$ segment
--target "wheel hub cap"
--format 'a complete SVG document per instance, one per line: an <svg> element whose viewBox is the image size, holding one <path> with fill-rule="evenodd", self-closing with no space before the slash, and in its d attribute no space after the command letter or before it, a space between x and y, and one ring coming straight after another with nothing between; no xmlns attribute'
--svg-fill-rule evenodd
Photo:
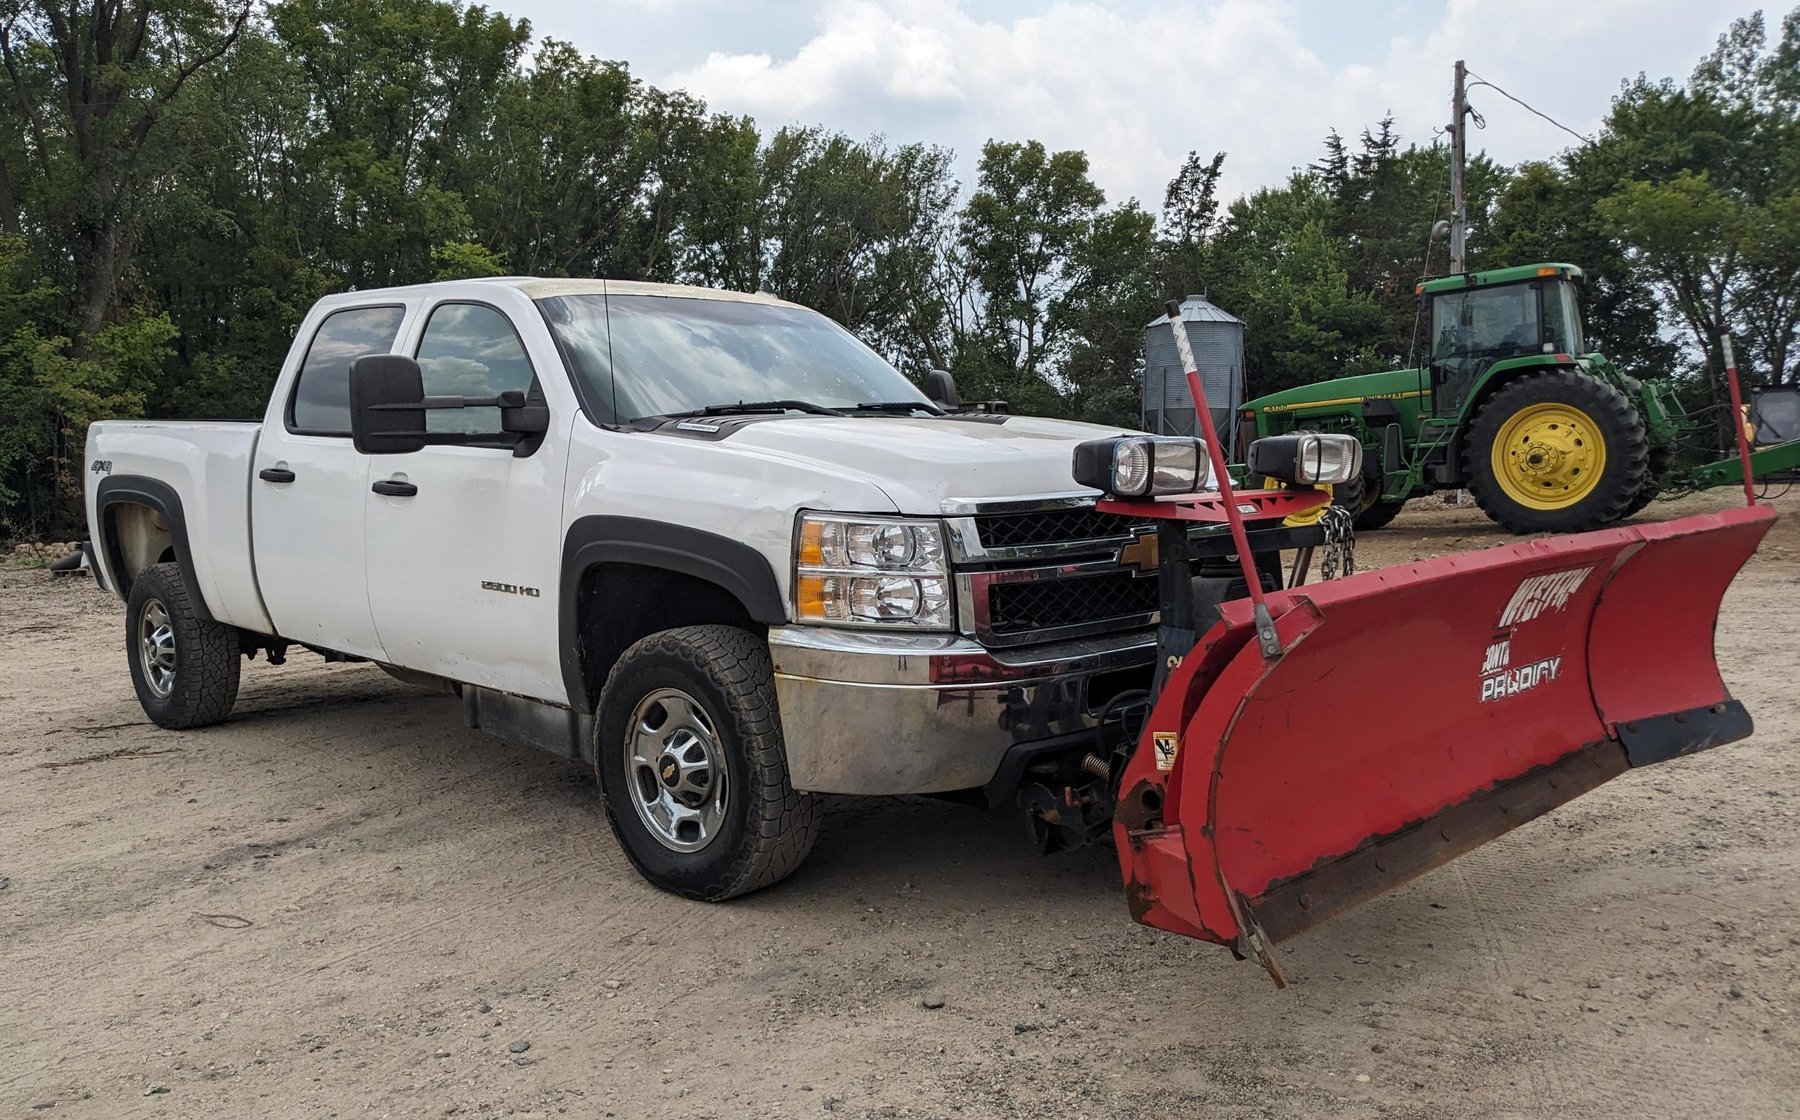
<svg viewBox="0 0 1800 1120"><path fill-rule="evenodd" d="M1606 450L1598 425L1581 409L1564 403L1546 403L1529 406L1510 417L1501 427L1492 449L1491 462L1494 476L1507 497L1529 508L1547 510L1564 509L1581 501L1594 491L1605 470Z"/></svg>
<svg viewBox="0 0 1800 1120"><path fill-rule="evenodd" d="M646 696L635 708L624 746L624 762L631 789L633 807L641 821L661 844L675 852L695 852L710 844L722 826L727 798L726 765L711 718L694 698L677 689L659 689Z"/></svg>
<svg viewBox="0 0 1800 1120"><path fill-rule="evenodd" d="M141 667L146 684L157 698L166 698L172 693L176 662L176 650L172 624L165 607L159 600L151 599L146 604L139 618L138 631L138 649Z"/></svg>

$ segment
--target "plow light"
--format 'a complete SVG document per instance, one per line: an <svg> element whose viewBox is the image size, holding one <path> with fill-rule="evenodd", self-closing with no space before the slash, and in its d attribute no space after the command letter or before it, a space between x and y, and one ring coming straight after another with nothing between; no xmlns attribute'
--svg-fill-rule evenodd
<svg viewBox="0 0 1800 1120"><path fill-rule="evenodd" d="M1353 435L1297 433L1263 438L1249 444L1248 467L1251 472L1293 484L1310 485L1345 483L1359 475L1362 468L1362 444Z"/></svg>
<svg viewBox="0 0 1800 1120"><path fill-rule="evenodd" d="M1137 498L1198 492L1213 489L1205 442L1189 437L1122 436L1082 443L1073 452L1072 474L1077 483L1118 497Z"/></svg>

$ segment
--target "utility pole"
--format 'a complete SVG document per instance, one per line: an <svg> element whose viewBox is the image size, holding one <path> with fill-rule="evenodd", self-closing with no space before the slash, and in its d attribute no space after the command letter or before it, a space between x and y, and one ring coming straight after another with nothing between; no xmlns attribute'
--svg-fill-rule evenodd
<svg viewBox="0 0 1800 1120"><path fill-rule="evenodd" d="M1468 110L1465 87L1466 69L1464 60L1456 60L1454 73L1453 120L1449 127L1452 142L1451 173L1452 207L1449 220L1449 274L1466 273L1466 201L1465 178L1466 146L1465 127Z"/></svg>

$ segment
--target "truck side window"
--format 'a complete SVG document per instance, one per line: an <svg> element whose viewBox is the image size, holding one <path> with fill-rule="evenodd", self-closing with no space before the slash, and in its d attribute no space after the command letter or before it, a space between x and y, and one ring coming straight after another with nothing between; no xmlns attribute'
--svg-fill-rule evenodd
<svg viewBox="0 0 1800 1120"><path fill-rule="evenodd" d="M344 309L328 315L317 330L305 356L289 408L289 430L308 434L350 436L348 373L350 362L366 353L390 353L406 310L401 305Z"/></svg>
<svg viewBox="0 0 1800 1120"><path fill-rule="evenodd" d="M508 390L529 391L536 377L519 335L506 315L486 305L467 303L443 303L432 311L420 342L417 355L426 395L492 396ZM441 432L494 433L502 430L498 408L467 408L427 412L427 431Z"/></svg>

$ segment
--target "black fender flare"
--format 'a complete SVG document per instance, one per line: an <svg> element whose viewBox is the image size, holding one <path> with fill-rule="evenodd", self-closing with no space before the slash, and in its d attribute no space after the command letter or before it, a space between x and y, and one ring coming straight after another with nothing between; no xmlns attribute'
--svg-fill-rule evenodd
<svg viewBox="0 0 1800 1120"><path fill-rule="evenodd" d="M628 563L685 574L716 585L735 597L753 620L770 626L783 625L789 620L775 573L764 555L743 542L703 530L648 519L592 514L573 521L565 537L562 555L558 610L560 665L572 707L583 712L588 704L580 657L580 591L584 575L595 566L608 563Z"/></svg>
<svg viewBox="0 0 1800 1120"><path fill-rule="evenodd" d="M159 511L168 527L181 575L194 599L198 614L206 621L214 621L215 617L206 601L206 592L195 572L181 498L172 487L157 479L134 475L109 475L99 482L95 491L95 524L92 528L96 552L103 556L121 597L129 594L130 575L123 572L123 557L107 514L110 507L123 504L139 504Z"/></svg>

